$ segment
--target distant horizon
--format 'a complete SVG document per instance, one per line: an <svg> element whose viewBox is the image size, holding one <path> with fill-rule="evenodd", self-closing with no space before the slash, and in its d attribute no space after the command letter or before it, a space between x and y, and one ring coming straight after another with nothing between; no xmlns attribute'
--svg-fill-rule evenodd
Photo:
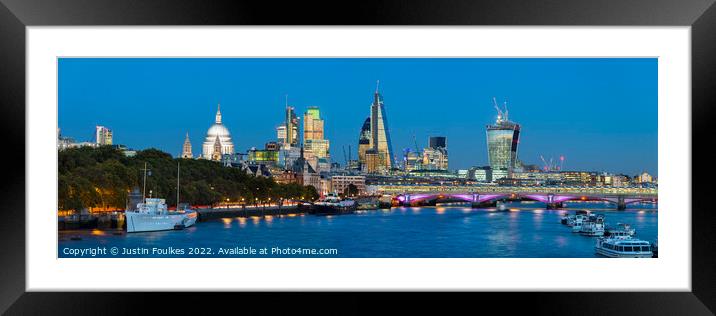
<svg viewBox="0 0 716 316"><path fill-rule="evenodd" d="M309 106L318 106L325 123L332 161L345 165L343 149L356 159L360 128L368 115L376 81L380 80L395 155L400 159L405 148L415 149L414 134L420 151L427 146L429 136L446 136L450 171L488 165L485 126L494 123L496 115L491 99L509 100L510 119L521 125L522 130L518 157L526 164L542 165L540 154L547 160L565 155L564 171L591 171L635 175L645 171L658 177L657 58L361 58L135 58L59 58L58 126L62 135L81 141L93 141L95 124L105 126L113 131L114 143L138 150L155 148L178 157L188 131L194 155L200 154L206 131L213 124L217 106L220 102L223 122L231 133L236 152L245 152L253 147L262 149L265 143L276 140L276 128L283 120L286 96L300 118Z"/></svg>

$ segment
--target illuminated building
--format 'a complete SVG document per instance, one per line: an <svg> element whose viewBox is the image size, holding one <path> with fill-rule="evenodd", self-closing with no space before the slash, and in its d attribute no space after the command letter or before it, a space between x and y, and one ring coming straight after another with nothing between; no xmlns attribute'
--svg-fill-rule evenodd
<svg viewBox="0 0 716 316"><path fill-rule="evenodd" d="M97 125L99 126L96 126L95 137L95 143L99 145L112 145L112 132L109 128L102 126Z"/></svg>
<svg viewBox="0 0 716 316"><path fill-rule="evenodd" d="M320 109L316 106L309 106L304 115L303 128L304 142L310 140L320 140L324 139L324 120L320 118Z"/></svg>
<svg viewBox="0 0 716 316"><path fill-rule="evenodd" d="M590 172L580 171L564 171L560 173L562 177L562 181L567 184L582 185L594 185L596 182L595 175Z"/></svg>
<svg viewBox="0 0 716 316"><path fill-rule="evenodd" d="M279 157L279 150L271 150L267 149L261 150L254 148L248 151L248 158L249 163L260 164L267 164L274 165L278 163Z"/></svg>
<svg viewBox="0 0 716 316"><path fill-rule="evenodd" d="M470 169L470 172L468 177L473 180L480 182L492 182L492 171L490 167L474 167Z"/></svg>
<svg viewBox="0 0 716 316"><path fill-rule="evenodd" d="M296 146L298 143L298 118L295 113L295 109L287 104L285 111L285 121L284 121L286 136L284 141L284 145L292 146Z"/></svg>
<svg viewBox="0 0 716 316"><path fill-rule="evenodd" d="M304 114L303 129L304 157L308 160L312 167L318 171L330 169L329 154L330 144L328 140L324 139L324 121L320 116L320 109L316 106L310 106Z"/></svg>
<svg viewBox="0 0 716 316"><path fill-rule="evenodd" d="M229 130L222 123L222 116L220 110L220 106L219 104L215 118L215 123L208 129L206 137L202 147L202 158L212 160L220 160L223 155L229 155L234 153L234 147Z"/></svg>
<svg viewBox="0 0 716 316"><path fill-rule="evenodd" d="M491 182L493 182L500 179L507 178L509 177L509 171L506 169L492 169L491 167Z"/></svg>
<svg viewBox="0 0 716 316"><path fill-rule="evenodd" d="M646 172L643 172L634 178L637 183L650 183L654 182L653 178L651 175Z"/></svg>
<svg viewBox="0 0 716 316"><path fill-rule="evenodd" d="M347 188L352 184L356 187L358 191L358 195L364 193L366 188L365 185L365 176L347 175L335 175L331 177L331 184L332 190L340 194L344 194Z"/></svg>
<svg viewBox="0 0 716 316"><path fill-rule="evenodd" d="M285 144L287 139L286 128L286 126L285 125L281 125L276 128L277 134L277 140L279 144Z"/></svg>
<svg viewBox="0 0 716 316"><path fill-rule="evenodd" d="M214 145L211 156L211 160L218 161L222 160L222 148L220 140L220 137L217 135L215 139Z"/></svg>
<svg viewBox="0 0 716 316"><path fill-rule="evenodd" d="M448 170L448 155L446 147L446 137L430 137L429 140L430 147L424 149L423 154L423 168L431 170Z"/></svg>
<svg viewBox="0 0 716 316"><path fill-rule="evenodd" d="M506 170L508 176L518 166L517 159L517 154L519 141L520 125L516 123L509 121L508 115L508 111L505 106L504 112L498 107L496 101L493 100L498 113L497 119L495 124L486 126L488 156L490 165L493 171L493 180L497 180L496 176L502 172L498 170Z"/></svg>
<svg viewBox="0 0 716 316"><path fill-rule="evenodd" d="M185 141L184 141L182 153L181 157L190 159L193 158L192 149L191 143L189 137L188 133L187 131L186 136Z"/></svg>
<svg viewBox="0 0 716 316"><path fill-rule="evenodd" d="M379 171L380 161L380 159L378 153L375 149L370 149L365 152L365 163L363 166L363 171L369 173L375 173Z"/></svg>
<svg viewBox="0 0 716 316"><path fill-rule="evenodd" d="M409 172L415 170L419 170L423 169L423 157L420 156L420 153L412 151L407 151L405 154L404 160L405 166L405 171Z"/></svg>
<svg viewBox="0 0 716 316"><path fill-rule="evenodd" d="M370 117L365 119L360 132L358 146L358 160L361 165L365 165L365 155L366 151L372 148L371 139L372 136L370 128L371 126L370 121Z"/></svg>
<svg viewBox="0 0 716 316"><path fill-rule="evenodd" d="M371 106L371 119L370 123L371 135L371 143L372 149L377 153L377 164L376 169L372 172L379 172L384 173L390 170L393 166L393 153L388 124L388 119L385 110L383 98L379 91L378 86L376 89L373 102Z"/></svg>

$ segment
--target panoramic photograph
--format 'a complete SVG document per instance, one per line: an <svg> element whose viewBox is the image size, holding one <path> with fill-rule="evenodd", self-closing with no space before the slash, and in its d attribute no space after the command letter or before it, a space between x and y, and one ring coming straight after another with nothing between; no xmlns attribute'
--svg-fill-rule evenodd
<svg viewBox="0 0 716 316"><path fill-rule="evenodd" d="M58 58L57 187L57 258L658 258L658 58Z"/></svg>

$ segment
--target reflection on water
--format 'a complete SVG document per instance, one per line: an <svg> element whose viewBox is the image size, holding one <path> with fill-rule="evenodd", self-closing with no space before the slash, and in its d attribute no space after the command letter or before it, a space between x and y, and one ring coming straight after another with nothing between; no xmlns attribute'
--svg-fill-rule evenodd
<svg viewBox="0 0 716 316"><path fill-rule="evenodd" d="M637 237L649 241L657 240L658 211L651 205L638 205L639 209L616 211L601 203L579 203L566 210L546 210L543 204L535 203L527 204L514 203L506 205L506 212L494 209L474 209L460 205L452 206L395 208L383 211L362 211L352 215L328 216L294 215L239 217L200 222L185 230L129 234L114 230L60 231L59 246L76 248L104 246L133 247L253 247L336 248L340 257L551 257L594 257L595 238L572 233L570 227L560 224L561 217L568 212L573 214L577 210L587 210L605 215L607 224L629 223L637 230Z"/></svg>

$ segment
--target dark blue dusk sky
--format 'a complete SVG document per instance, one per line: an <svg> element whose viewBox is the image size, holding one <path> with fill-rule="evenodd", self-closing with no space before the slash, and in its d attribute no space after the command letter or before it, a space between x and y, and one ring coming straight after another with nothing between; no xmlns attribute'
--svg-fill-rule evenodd
<svg viewBox="0 0 716 316"><path fill-rule="evenodd" d="M565 170L608 171L633 175L644 170L657 175L657 59L414 59L116 59L64 59L59 60L59 125L63 135L84 141L93 139L94 125L105 125L113 130L115 143L138 149L154 147L178 156L187 131L192 142L194 154L200 153L206 131L213 122L217 104L221 103L224 124L229 128L237 151L243 152L252 147L262 148L265 142L276 140L275 128L283 121L285 94L300 116L310 104L320 107L333 160L344 164L343 147L350 145L355 160L360 129L369 112L376 81L380 79L394 151L401 156L404 148L414 148L413 133L422 149L431 135L447 137L450 169L461 169L476 165L487 165L485 125L493 123L496 116L491 97L508 101L510 119L523 125L518 156L526 163L541 164L539 156L558 158L565 155Z"/></svg>

